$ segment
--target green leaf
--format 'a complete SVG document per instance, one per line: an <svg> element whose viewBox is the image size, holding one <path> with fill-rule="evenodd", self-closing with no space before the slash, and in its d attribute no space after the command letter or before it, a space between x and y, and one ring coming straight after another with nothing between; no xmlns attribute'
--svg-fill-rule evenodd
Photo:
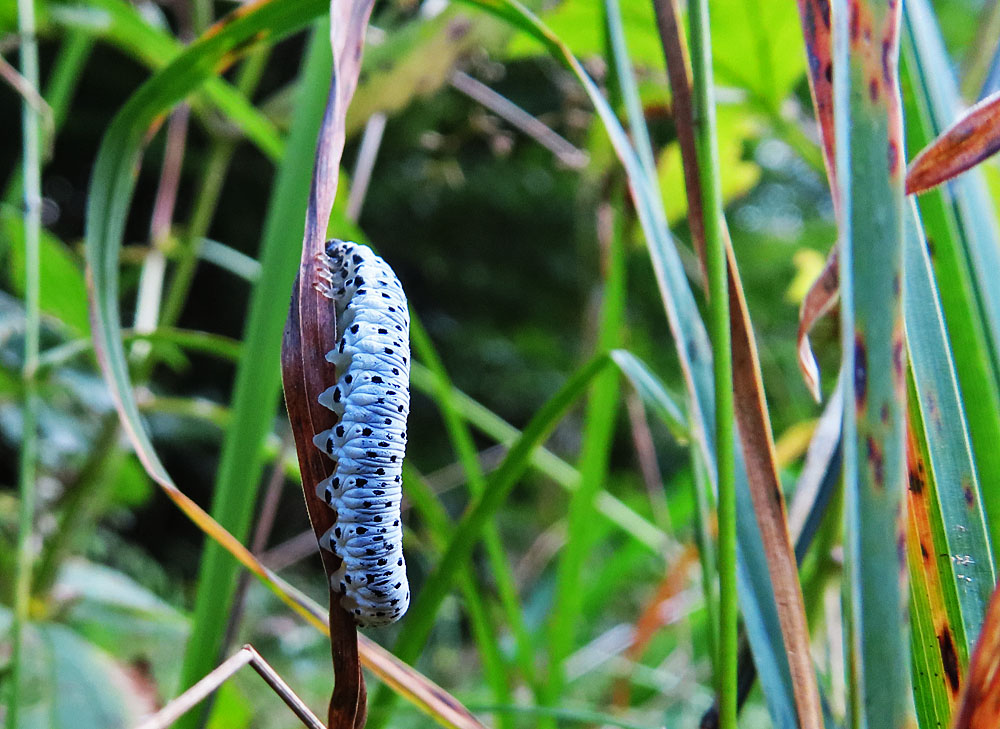
<svg viewBox="0 0 1000 729"><path fill-rule="evenodd" d="M936 488L937 503L947 557L942 571L950 578L950 588L957 596L965 642L965 657L969 655L982 627L988 603L996 581L993 555L990 546L982 502L982 489L971 449L966 418L936 287L915 208L907 218L905 286L907 292L906 317L907 344L910 352L912 373L925 432L926 446Z"/></svg>
<svg viewBox="0 0 1000 729"><path fill-rule="evenodd" d="M61 241L43 230L40 240L40 278L44 283L40 291L40 309L63 323L73 335L89 337L90 327L87 315L87 297L83 274L77 259ZM0 234L7 242L0 242L0 250L7 248L10 253L9 268L12 286L16 293L22 294L24 290L24 265L25 245L23 221L12 210L5 208L0 213Z"/></svg>
<svg viewBox="0 0 1000 729"><path fill-rule="evenodd" d="M24 644L23 691L20 697L18 729L61 729L66 726L75 729L130 729L138 720L141 708L128 675L108 654L67 627L58 623L26 623L23 636ZM10 627L11 615L7 608L0 606L0 636L7 636Z"/></svg>
<svg viewBox="0 0 1000 729"><path fill-rule="evenodd" d="M69 560L63 565L55 586L56 595L68 605L61 619L87 640L113 655L120 661L130 663L138 660L149 662L158 686L171 686L176 682L183 646L188 634L188 619L177 610L124 574L103 566L81 560Z"/></svg>
<svg viewBox="0 0 1000 729"><path fill-rule="evenodd" d="M711 11L712 35L720 40L713 45L713 61L718 84L728 84L750 91L757 102L776 112L781 103L805 72L805 52L796 4L777 0L713 0Z"/></svg>
<svg viewBox="0 0 1000 729"><path fill-rule="evenodd" d="M845 507L845 620L850 663L849 690L856 701L856 725L902 729L908 720L909 660L904 634L906 614L899 575L906 555L901 553L902 495L906 483L905 442L906 359L902 308L904 176L900 103L896 83L899 5L881 0L861 0L853 5L843 1L832 5L836 150L836 198L840 204L840 321L844 395L843 448Z"/></svg>

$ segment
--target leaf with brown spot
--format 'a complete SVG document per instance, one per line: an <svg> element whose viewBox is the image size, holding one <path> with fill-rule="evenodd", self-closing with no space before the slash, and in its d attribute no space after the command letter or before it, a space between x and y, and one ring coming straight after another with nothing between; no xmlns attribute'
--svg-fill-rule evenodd
<svg viewBox="0 0 1000 729"><path fill-rule="evenodd" d="M914 670L914 692L918 699L917 713L923 725L947 726L957 701L962 671L953 636L952 619L948 612L945 590L938 554L943 553L948 560L947 545L939 546L932 523L934 484L929 481L934 476L928 471L920 443L922 425L912 418L919 418L919 412L910 412L911 422L907 432L907 461L908 473L906 543L910 579L911 647Z"/></svg>
<svg viewBox="0 0 1000 729"><path fill-rule="evenodd" d="M834 131L832 72L832 52L830 0L797 0L807 55L808 81L818 124L820 129L824 161L834 198L835 209L839 209L839 202L836 197L834 153L835 149Z"/></svg>
<svg viewBox="0 0 1000 729"><path fill-rule="evenodd" d="M908 194L921 193L947 181L991 156L1000 150L1000 92L996 92L968 110L915 157L907 169L906 188Z"/></svg>

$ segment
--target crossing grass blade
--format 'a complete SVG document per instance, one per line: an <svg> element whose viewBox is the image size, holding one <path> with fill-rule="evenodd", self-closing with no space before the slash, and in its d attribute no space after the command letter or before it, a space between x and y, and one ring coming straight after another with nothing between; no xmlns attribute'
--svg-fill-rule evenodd
<svg viewBox="0 0 1000 729"><path fill-rule="evenodd" d="M1000 92L977 104L963 114L912 160L907 173L907 192L913 194L923 192L944 182L969 169L1000 150Z"/></svg>
<svg viewBox="0 0 1000 729"><path fill-rule="evenodd" d="M667 536L644 517L606 490L601 490L595 498L599 513L653 553L660 554ZM509 447L520 438L521 431L463 392L453 387L452 396L455 408L469 424L493 440ZM573 491L578 487L579 473L574 467L540 444L532 452L529 458L532 466L567 491ZM411 386L429 395L435 395L439 386L431 372L418 362L413 362L411 368Z"/></svg>
<svg viewBox="0 0 1000 729"><path fill-rule="evenodd" d="M594 358L575 372L566 382L534 415L499 467L487 480L487 488L481 496L471 503L457 524L445 551L412 603L394 646L394 652L403 662L414 662L419 656L428 638L439 608L459 573L459 569L479 541L486 523L497 511L526 468L531 454L543 441L568 410L581 396L596 376L609 366L611 360L605 355ZM373 729L384 726L389 719L394 702L390 693L382 688L373 696L372 705L384 710L369 722Z"/></svg>

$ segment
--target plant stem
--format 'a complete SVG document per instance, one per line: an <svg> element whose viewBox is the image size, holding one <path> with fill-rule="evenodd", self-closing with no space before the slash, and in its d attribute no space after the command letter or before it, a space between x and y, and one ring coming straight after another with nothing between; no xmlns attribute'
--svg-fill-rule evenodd
<svg viewBox="0 0 1000 729"><path fill-rule="evenodd" d="M13 619L10 694L8 698L7 727L11 729L18 727L18 712L21 694L23 629L28 617L32 571L32 538L36 481L38 392L35 375L39 356L40 305L39 246L41 223L41 192L40 188L41 142L40 115L28 100L24 98L22 105L24 231L25 239L25 331L23 372L24 390L23 428L19 472L19 522ZM38 88L39 79L34 7L32 0L18 0L18 19L21 38L20 58L22 75L33 88Z"/></svg>
<svg viewBox="0 0 1000 729"><path fill-rule="evenodd" d="M707 0L693 0L689 10L692 60L695 132L701 192L705 214L706 263L709 299L708 321L712 344L715 399L716 462L718 478L719 641L719 657L717 679L721 729L735 729L737 712L737 667L736 518L732 365L730 337L727 269L724 238L721 225L721 195L711 62L711 43Z"/></svg>

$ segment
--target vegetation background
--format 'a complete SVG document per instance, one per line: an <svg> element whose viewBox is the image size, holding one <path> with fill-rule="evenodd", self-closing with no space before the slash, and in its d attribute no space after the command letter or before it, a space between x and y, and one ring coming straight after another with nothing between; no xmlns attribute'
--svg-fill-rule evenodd
<svg viewBox="0 0 1000 729"><path fill-rule="evenodd" d="M696 727L713 700L713 635L695 545L712 527L700 504L683 413L684 386L643 234L600 119L572 74L525 32L472 6L393 0L377 4L362 76L349 120L342 187L330 233L372 243L399 274L428 343L418 345L406 476L407 557L415 595L440 555L455 521L484 481L456 454L449 407L470 421L480 467L489 474L515 432L596 352L626 348L659 382L636 392L636 363L598 381L557 427L497 512L487 547L469 558L473 608L467 590L450 592L415 666L496 727L559 725ZM157 490L127 443L89 342L83 243L96 155L113 117L151 76L234 3L89 0L36 2L44 116L38 458L30 621L26 627L19 726L81 729L134 726L139 717L179 693L195 665L212 665L250 641L311 707L323 706L331 689L329 642L254 580L241 578L233 607L205 573L206 536ZM268 277L267 235L296 252L302 216L281 209L283 199L309 183L312 151L296 148L296 123L325 102L321 53L309 37L323 41L325 30L303 31L274 44L260 41L242 62L220 74L257 108L205 87L149 137L120 251L120 305L137 397L157 450L175 481L195 502L220 507L218 485L227 472L249 474L228 496L233 523L261 560L321 603L327 599L302 499L290 430L282 406L271 411L277 359L261 364L270 371L256 407L265 411L267 435L262 454L241 452L237 441L227 457L262 465L219 472L224 439L243 426L233 408L235 368L263 317L284 322L288 299L280 295L259 304L271 313L250 315L254 283ZM712 0L722 196L753 319L785 494L791 499L822 408L814 403L796 364L798 307L837 236L818 132L813 116L799 13L784 0ZM23 444L24 226L20 201L20 96L10 83L0 85L0 626L9 627L15 597L19 456ZM621 20L654 153L663 206L696 291L679 144L653 6L644 0L621 0ZM837 596L841 561L838 516L826 516L805 586L817 669L834 718L846 711ZM939 73L954 73L968 101L1000 84L996 59L1000 14L989 0L935 0L931 5L949 55ZM605 6L596 0L566 0L533 8L582 62L625 120L621 80L616 73ZM249 673L225 683L206 713L195 712L209 727L291 727L298 724L274 694ZM829 396L839 369L836 317L820 322L812 338ZM376 692L370 710L373 722L427 727L433 720ZM187 643L213 602L224 619L225 645ZM569 487L584 479L595 485L596 507L582 528L573 521ZM15 3L0 4L0 51L15 58L18 30ZM775 723L759 687L741 711L744 728ZM577 563L576 610L560 607L567 560ZM993 206L1000 197L998 170L992 161L980 166ZM478 627L490 626L497 646L490 657ZM442 395L440 371L464 396ZM397 625L370 634L391 646ZM10 651L0 651L0 676L10 677Z"/></svg>

